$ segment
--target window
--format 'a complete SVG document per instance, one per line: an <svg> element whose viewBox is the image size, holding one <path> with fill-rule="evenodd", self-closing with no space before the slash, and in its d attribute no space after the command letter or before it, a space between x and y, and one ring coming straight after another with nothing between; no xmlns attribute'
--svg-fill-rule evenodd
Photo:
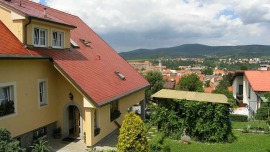
<svg viewBox="0 0 270 152"><path fill-rule="evenodd" d="M9 83L7 84L3 84L1 85L0 83L0 117L15 113L14 96L14 85L12 85Z"/></svg>
<svg viewBox="0 0 270 152"><path fill-rule="evenodd" d="M46 39L47 31L45 29L35 28L34 29L34 46L45 47L46 47Z"/></svg>
<svg viewBox="0 0 270 152"><path fill-rule="evenodd" d="M52 47L57 48L63 48L63 32L53 32L52 35Z"/></svg>
<svg viewBox="0 0 270 152"><path fill-rule="evenodd" d="M121 114L118 108L118 101L115 101L111 103L110 106L110 117L111 121L113 121L118 118L119 118Z"/></svg>
<svg viewBox="0 0 270 152"><path fill-rule="evenodd" d="M46 127L42 127L44 128L41 128L33 132L33 139L36 140L37 139L42 138L42 137L47 135L47 131Z"/></svg>
<svg viewBox="0 0 270 152"><path fill-rule="evenodd" d="M48 105L47 104L47 82L45 80L41 80L40 82L39 80L39 102L40 106Z"/></svg>
<svg viewBox="0 0 270 152"><path fill-rule="evenodd" d="M94 111L94 136L97 136L100 132L100 128L97 126L99 126L98 123L98 112L96 108Z"/></svg>

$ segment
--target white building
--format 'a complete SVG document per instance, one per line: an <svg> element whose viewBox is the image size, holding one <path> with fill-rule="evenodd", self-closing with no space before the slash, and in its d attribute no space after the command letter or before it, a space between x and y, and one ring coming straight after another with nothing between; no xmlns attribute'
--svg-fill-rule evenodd
<svg viewBox="0 0 270 152"><path fill-rule="evenodd" d="M269 92L270 92L270 71L236 71L234 75L233 84L233 95L237 102L239 106L247 106L249 110L249 116L250 116L255 113L256 113L257 109L261 107L261 102L265 102L267 101L264 97L264 93Z"/></svg>

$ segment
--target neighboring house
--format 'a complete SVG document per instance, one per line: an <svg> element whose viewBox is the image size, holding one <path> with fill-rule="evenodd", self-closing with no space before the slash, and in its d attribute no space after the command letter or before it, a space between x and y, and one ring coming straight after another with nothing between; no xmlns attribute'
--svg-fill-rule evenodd
<svg viewBox="0 0 270 152"><path fill-rule="evenodd" d="M239 106L248 106L249 112L249 116L251 116L255 113L256 113L257 109L261 107L261 102L267 101L264 97L264 93L270 91L270 71L236 71L233 78L233 94L234 98L238 101Z"/></svg>
<svg viewBox="0 0 270 152"><path fill-rule="evenodd" d="M63 138L69 136L78 137L85 140L86 146L92 146L119 127L115 123L121 124L124 118L124 116L133 105L140 103L144 109L145 90L149 83L123 59L90 28L79 17L63 12L26 0L0 0L0 81L0 128L7 128L11 133L12 137L19 139L23 147L27 147L34 140L40 137L53 135L53 131L57 126L62 128Z"/></svg>

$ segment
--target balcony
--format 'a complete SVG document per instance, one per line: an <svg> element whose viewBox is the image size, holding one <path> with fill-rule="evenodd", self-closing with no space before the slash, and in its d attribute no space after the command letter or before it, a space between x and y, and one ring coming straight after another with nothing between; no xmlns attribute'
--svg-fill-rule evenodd
<svg viewBox="0 0 270 152"><path fill-rule="evenodd" d="M243 94L237 94L236 97L237 101L239 102L243 101Z"/></svg>

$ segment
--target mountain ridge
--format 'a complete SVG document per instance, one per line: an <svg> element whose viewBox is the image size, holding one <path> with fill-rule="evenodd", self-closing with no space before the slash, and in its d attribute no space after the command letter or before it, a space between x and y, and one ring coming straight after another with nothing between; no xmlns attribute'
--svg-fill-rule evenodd
<svg viewBox="0 0 270 152"><path fill-rule="evenodd" d="M248 45L224 46L211 46L200 44L184 44L182 45L164 48L148 49L143 49L143 48L130 51L126 52L122 52L118 54L122 56L122 57L128 60L137 59L161 58L163 57L167 58L188 57L186 58L197 57L201 57L199 58L208 57L255 57L270 56L270 45L260 45L256 44Z"/></svg>

